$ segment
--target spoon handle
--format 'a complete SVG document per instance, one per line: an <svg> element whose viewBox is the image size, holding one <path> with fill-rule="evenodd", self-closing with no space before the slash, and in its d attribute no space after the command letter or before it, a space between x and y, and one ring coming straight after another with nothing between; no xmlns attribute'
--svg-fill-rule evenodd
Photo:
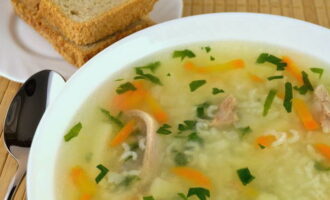
<svg viewBox="0 0 330 200"><path fill-rule="evenodd" d="M14 198L14 196L18 188L18 187L26 173L26 168L22 167L19 166L16 175L13 177L11 182L9 186L5 197L4 200L13 200Z"/></svg>

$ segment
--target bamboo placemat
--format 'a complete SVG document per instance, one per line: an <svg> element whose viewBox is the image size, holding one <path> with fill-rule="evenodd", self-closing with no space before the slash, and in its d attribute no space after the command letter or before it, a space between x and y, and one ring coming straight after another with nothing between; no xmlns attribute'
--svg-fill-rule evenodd
<svg viewBox="0 0 330 200"><path fill-rule="evenodd" d="M267 13L292 17L329 27L330 5L330 0L184 0L184 16L196 15L205 13L224 12L252 12ZM17 166L16 162L9 156L2 142L0 142L0 199L4 199L5 192L10 181L16 170ZM20 84L8 80L4 78L0 77L0 128L1 140L3 140L3 122L10 102L18 89ZM26 199L25 186L25 181L23 181L14 200L21 200Z"/></svg>

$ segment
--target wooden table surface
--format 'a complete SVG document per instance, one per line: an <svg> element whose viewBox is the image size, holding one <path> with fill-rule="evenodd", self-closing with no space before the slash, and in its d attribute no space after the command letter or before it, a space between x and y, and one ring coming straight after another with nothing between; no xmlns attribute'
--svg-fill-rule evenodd
<svg viewBox="0 0 330 200"><path fill-rule="evenodd" d="M184 16L197 15L197 14L219 12L253 12L268 13L287 16L307 21L327 27L330 27L330 0L184 0ZM2 140L0 143L0 199L3 199L9 183L16 170L17 166L16 162L8 154L2 142ZM1 140L3 139L3 121L9 105L13 97L19 88L21 84L13 82L2 77L0 77L0 132ZM26 199L25 186L25 181L23 181L16 195L15 200L19 200Z"/></svg>

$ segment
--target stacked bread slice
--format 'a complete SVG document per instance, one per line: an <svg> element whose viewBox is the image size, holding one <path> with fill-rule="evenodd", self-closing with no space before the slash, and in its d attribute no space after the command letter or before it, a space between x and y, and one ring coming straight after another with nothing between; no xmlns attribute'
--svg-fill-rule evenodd
<svg viewBox="0 0 330 200"><path fill-rule="evenodd" d="M100 51L120 39L132 33L152 25L152 21L145 17L152 9L156 0L11 0L16 13L20 17L29 24L52 44L57 51L69 62L78 67L82 65Z"/></svg>

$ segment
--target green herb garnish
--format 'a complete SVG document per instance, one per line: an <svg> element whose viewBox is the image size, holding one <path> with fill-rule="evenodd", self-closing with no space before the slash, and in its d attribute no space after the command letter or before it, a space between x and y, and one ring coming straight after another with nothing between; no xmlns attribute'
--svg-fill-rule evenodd
<svg viewBox="0 0 330 200"><path fill-rule="evenodd" d="M260 144L257 145L262 149L265 149L266 147Z"/></svg>
<svg viewBox="0 0 330 200"><path fill-rule="evenodd" d="M113 117L115 116L111 115L109 111L105 109L102 108L100 109L103 114L104 112L104 114L109 120L117 125L121 128L125 125L124 124L120 119L117 118L119 117Z"/></svg>
<svg viewBox="0 0 330 200"><path fill-rule="evenodd" d="M279 58L273 55L267 53L264 53L260 54L256 62L260 64L267 62L271 63L277 66L277 70L279 71L283 71L287 65L288 64L284 62Z"/></svg>
<svg viewBox="0 0 330 200"><path fill-rule="evenodd" d="M158 134L168 135L172 133L170 130L167 129L171 128L171 126L167 124L162 124L164 125L160 127L157 131Z"/></svg>
<svg viewBox="0 0 330 200"><path fill-rule="evenodd" d="M247 168L241 168L243 169L239 169L238 168L237 173L243 185L247 185L248 184L256 178L251 174L249 169Z"/></svg>
<svg viewBox="0 0 330 200"><path fill-rule="evenodd" d="M248 127L247 125L247 127L238 128L238 130L240 134L240 138L242 138L253 131L252 130L249 125Z"/></svg>
<svg viewBox="0 0 330 200"><path fill-rule="evenodd" d="M290 113L292 110L292 97L293 99L292 84L290 82L286 82L285 85L285 94L284 98L283 105L288 113Z"/></svg>
<svg viewBox="0 0 330 200"><path fill-rule="evenodd" d="M185 194L181 193L177 193L178 196L183 200L188 200L188 199Z"/></svg>
<svg viewBox="0 0 330 200"><path fill-rule="evenodd" d="M187 197L195 196L199 198L199 200L207 200L207 197L210 197L210 191L207 189L199 187L195 187L197 188L190 188L188 192Z"/></svg>
<svg viewBox="0 0 330 200"><path fill-rule="evenodd" d="M266 116L268 113L269 109L270 109L274 99L277 92L277 90L273 89L271 89L268 94L264 103L263 116Z"/></svg>
<svg viewBox="0 0 330 200"><path fill-rule="evenodd" d="M115 81L121 81L125 79L122 78L118 78L120 79L116 79Z"/></svg>
<svg viewBox="0 0 330 200"><path fill-rule="evenodd" d="M189 163L189 159L188 159L187 155L181 152L177 152L174 157L175 164L178 166L185 166Z"/></svg>
<svg viewBox="0 0 330 200"><path fill-rule="evenodd" d="M314 73L319 74L319 79L322 77L324 70L325 69L319 68L310 68L310 70Z"/></svg>
<svg viewBox="0 0 330 200"><path fill-rule="evenodd" d="M192 81L189 85L191 93L192 92L193 92L205 84L206 84L206 80L194 80L196 81Z"/></svg>
<svg viewBox="0 0 330 200"><path fill-rule="evenodd" d="M215 95L220 93L224 93L224 90L222 89L217 88L213 88L212 90L212 94Z"/></svg>
<svg viewBox="0 0 330 200"><path fill-rule="evenodd" d="M144 199L142 200L155 200L153 196L146 196L142 198Z"/></svg>
<svg viewBox="0 0 330 200"><path fill-rule="evenodd" d="M211 56L210 55L210 60L213 61L215 60L215 57Z"/></svg>
<svg viewBox="0 0 330 200"><path fill-rule="evenodd" d="M78 123L72 127L69 131L64 137L65 142L67 142L74 138L75 137L77 137L82 128L82 125L80 121L79 123Z"/></svg>
<svg viewBox="0 0 330 200"><path fill-rule="evenodd" d="M314 164L314 168L318 170L319 171L330 171L330 166L327 166L320 162L317 162L317 160Z"/></svg>
<svg viewBox="0 0 330 200"><path fill-rule="evenodd" d="M207 46L205 47L200 48L203 50L204 49L208 54L211 50L211 47Z"/></svg>
<svg viewBox="0 0 330 200"><path fill-rule="evenodd" d="M136 74L138 75L133 78L136 80L141 79L148 80L153 83L158 85L162 85L162 83L159 78L149 73L144 73L142 69L138 68L136 68Z"/></svg>
<svg viewBox="0 0 330 200"><path fill-rule="evenodd" d="M140 66L135 68L135 69L142 70L146 69L151 71L153 73L160 67L161 63L158 61L156 62L150 63L144 66Z"/></svg>
<svg viewBox="0 0 330 200"><path fill-rule="evenodd" d="M210 119L210 117L206 115L205 111L210 105L209 103L205 102L205 103L198 105L196 109L196 114L198 118L203 119Z"/></svg>
<svg viewBox="0 0 330 200"><path fill-rule="evenodd" d="M121 94L126 92L129 91L135 91L136 89L136 88L132 83L128 82L121 84L116 90L117 94Z"/></svg>
<svg viewBox="0 0 330 200"><path fill-rule="evenodd" d="M283 75L280 75L276 76L271 76L266 79L270 80L281 79L283 79L284 76Z"/></svg>
<svg viewBox="0 0 330 200"><path fill-rule="evenodd" d="M109 171L106 167L101 164L100 163L97 167L100 171L100 172L96 178L95 179L96 183L99 183L106 175Z"/></svg>
<svg viewBox="0 0 330 200"><path fill-rule="evenodd" d="M197 133L198 132L194 132L188 135L188 141L196 142L200 144L201 145L203 145L204 141L203 138L200 137Z"/></svg>
<svg viewBox="0 0 330 200"><path fill-rule="evenodd" d="M183 123L178 125L178 129L180 132L190 130L194 130L196 126L197 121L191 120L185 120Z"/></svg>
<svg viewBox="0 0 330 200"><path fill-rule="evenodd" d="M300 87L295 86L294 89L298 91L299 93L303 95L307 93L309 91L314 91L314 89L308 77L308 74L306 72L302 71L302 73L303 85Z"/></svg>
<svg viewBox="0 0 330 200"><path fill-rule="evenodd" d="M192 58L196 56L191 50L186 49L184 50L178 50L173 52L172 57L175 58L181 58L181 60L182 60L187 57L190 58Z"/></svg>
<svg viewBox="0 0 330 200"><path fill-rule="evenodd" d="M128 187L132 185L133 183L140 180L140 177L135 175L128 175L122 180L124 181L121 181L118 185L118 187Z"/></svg>
<svg viewBox="0 0 330 200"><path fill-rule="evenodd" d="M172 75L169 73L167 73L167 76L170 77Z"/></svg>

